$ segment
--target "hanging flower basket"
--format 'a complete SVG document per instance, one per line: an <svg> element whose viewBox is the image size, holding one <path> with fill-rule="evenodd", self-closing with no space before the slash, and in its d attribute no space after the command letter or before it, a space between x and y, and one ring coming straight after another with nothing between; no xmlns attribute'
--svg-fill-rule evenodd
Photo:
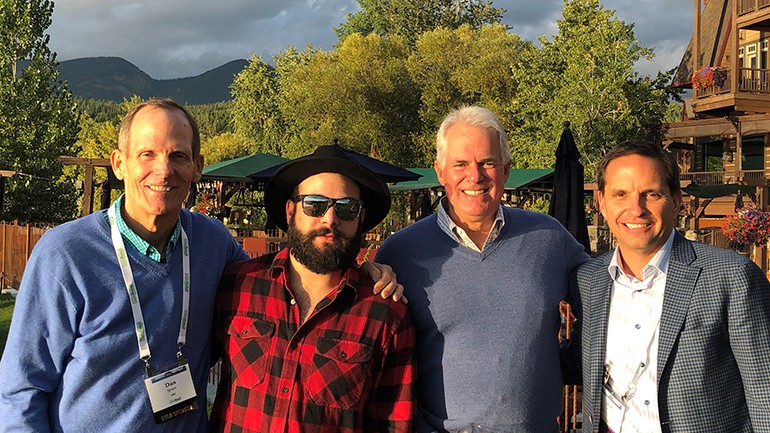
<svg viewBox="0 0 770 433"><path fill-rule="evenodd" d="M697 70L692 77L692 84L694 89L705 89L713 86L718 87L723 86L727 78L727 72L725 69L718 67L704 67Z"/></svg>
<svg viewBox="0 0 770 433"><path fill-rule="evenodd" d="M721 230L727 236L734 248L746 247L751 246L765 247L770 239L770 212L765 212L752 208L743 207L734 214L727 216Z"/></svg>

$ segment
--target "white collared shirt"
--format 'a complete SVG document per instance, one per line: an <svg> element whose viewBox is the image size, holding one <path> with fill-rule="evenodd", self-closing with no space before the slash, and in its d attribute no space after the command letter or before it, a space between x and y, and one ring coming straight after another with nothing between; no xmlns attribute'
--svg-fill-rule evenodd
<svg viewBox="0 0 770 433"><path fill-rule="evenodd" d="M608 326L605 365L609 365L610 374L616 393L622 395L630 391L632 395L626 401L627 409L621 425L608 425L617 433L661 433L658 402L657 383L657 363L659 340L659 327L663 304L666 275L674 238L673 230L668 240L641 271L642 281L624 273L619 261L619 252L616 248L608 270L613 281ZM603 393L602 402L602 412L604 420L613 419L605 416L614 408Z"/></svg>
<svg viewBox="0 0 770 433"><path fill-rule="evenodd" d="M464 230L455 223L450 217L446 208L448 205L448 198L444 197L441 201L437 211L437 221L440 229L455 239L462 245L472 249L477 252L481 252L486 248L497 238L505 223L502 204L500 204L497 211L495 220L482 248L480 250Z"/></svg>

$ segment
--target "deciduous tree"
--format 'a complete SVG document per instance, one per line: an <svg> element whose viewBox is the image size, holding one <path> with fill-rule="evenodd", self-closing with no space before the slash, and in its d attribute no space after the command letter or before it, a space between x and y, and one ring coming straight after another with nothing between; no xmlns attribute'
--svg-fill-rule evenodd
<svg viewBox="0 0 770 433"><path fill-rule="evenodd" d="M201 146L201 154L204 156L206 165L213 164L219 162L244 156L254 153L249 146L239 134L230 132L227 132L208 138L203 139Z"/></svg>
<svg viewBox="0 0 770 433"><path fill-rule="evenodd" d="M292 157L305 153L313 146L332 143L335 138L345 147L398 164L414 163L416 157L410 135L419 129L419 91L409 76L406 63L410 50L401 37L385 39L373 34L368 36L354 35L345 40L335 52L318 52L311 60L297 65L291 73L282 77L280 109L294 131L298 131L291 141L292 148L284 156Z"/></svg>
<svg viewBox="0 0 770 433"><path fill-rule="evenodd" d="M347 15L347 20L335 29L340 41L355 33L366 35L373 33L383 36L397 35L403 37L408 43L413 44L422 33L439 28L455 29L464 24L477 28L486 24L499 23L504 12L503 8L496 8L492 6L492 1L476 0L357 0L361 8L358 12Z"/></svg>
<svg viewBox="0 0 770 433"><path fill-rule="evenodd" d="M448 111L461 105L482 105L497 113L506 125L514 125L505 116L516 89L512 82L512 68L520 63L522 50L531 45L515 34L509 32L504 25L494 24L475 29L468 25L463 25L454 30L442 28L422 33L408 62L410 75L420 89L421 97L420 115L425 128L418 137L422 146L431 156L434 152L434 133Z"/></svg>
<svg viewBox="0 0 770 433"><path fill-rule="evenodd" d="M63 168L57 156L76 154L75 142L78 130L76 107L65 83L58 80L56 56L48 48L49 36L44 33L51 23L53 2L45 0L0 0L0 168L14 170L21 174L6 183L3 218L35 222L62 222L74 217L77 208L75 191L72 179L63 178Z"/></svg>
<svg viewBox="0 0 770 433"><path fill-rule="evenodd" d="M234 99L232 105L232 115L235 131L239 134L251 145L252 151L279 155L286 139L286 126L278 105L278 100L280 92L277 73L274 67L262 61L262 57L252 56L247 67L237 74L231 86L231 90Z"/></svg>
<svg viewBox="0 0 770 433"><path fill-rule="evenodd" d="M614 11L606 9L596 0L569 0L564 3L563 18L557 21L558 33L550 40L540 37L541 48L527 49L522 66L513 69L514 81L517 86L517 95L512 101L510 117L518 120L521 124L514 128L513 141L514 162L519 167L550 167L554 162L554 154L564 122L569 121L583 157L587 179L593 178L595 165L608 148L621 141L631 138L642 138L648 131L648 125L659 123L664 117L668 106L667 75L663 73L656 78L642 77L633 69L639 59L652 59L654 51L639 45L632 26L616 18Z"/></svg>

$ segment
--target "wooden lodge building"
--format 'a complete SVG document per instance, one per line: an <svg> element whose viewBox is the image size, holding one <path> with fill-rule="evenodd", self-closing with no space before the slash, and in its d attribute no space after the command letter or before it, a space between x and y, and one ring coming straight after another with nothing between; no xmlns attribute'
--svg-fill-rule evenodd
<svg viewBox="0 0 770 433"><path fill-rule="evenodd" d="M688 229L716 235L725 215L733 213L737 194L741 194L745 204L753 205L764 210L768 208L768 180L770 176L770 61L768 54L770 39L770 0L694 0L694 30L692 38L673 79L673 87L692 89L691 97L685 100L681 121L664 125L664 146L677 153L684 187ZM766 257L755 259L767 270Z"/></svg>

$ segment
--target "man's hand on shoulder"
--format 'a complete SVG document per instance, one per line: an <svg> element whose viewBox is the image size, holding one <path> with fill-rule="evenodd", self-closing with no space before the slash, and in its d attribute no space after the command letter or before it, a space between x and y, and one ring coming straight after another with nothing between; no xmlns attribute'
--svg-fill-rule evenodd
<svg viewBox="0 0 770 433"><path fill-rule="evenodd" d="M399 300L405 304L409 303L407 299L403 294L404 290L403 285L399 284L391 267L385 264L376 263L368 261L364 261L361 266L361 270L370 276L375 283L373 292L380 295L385 299L391 297L393 301L398 302Z"/></svg>

